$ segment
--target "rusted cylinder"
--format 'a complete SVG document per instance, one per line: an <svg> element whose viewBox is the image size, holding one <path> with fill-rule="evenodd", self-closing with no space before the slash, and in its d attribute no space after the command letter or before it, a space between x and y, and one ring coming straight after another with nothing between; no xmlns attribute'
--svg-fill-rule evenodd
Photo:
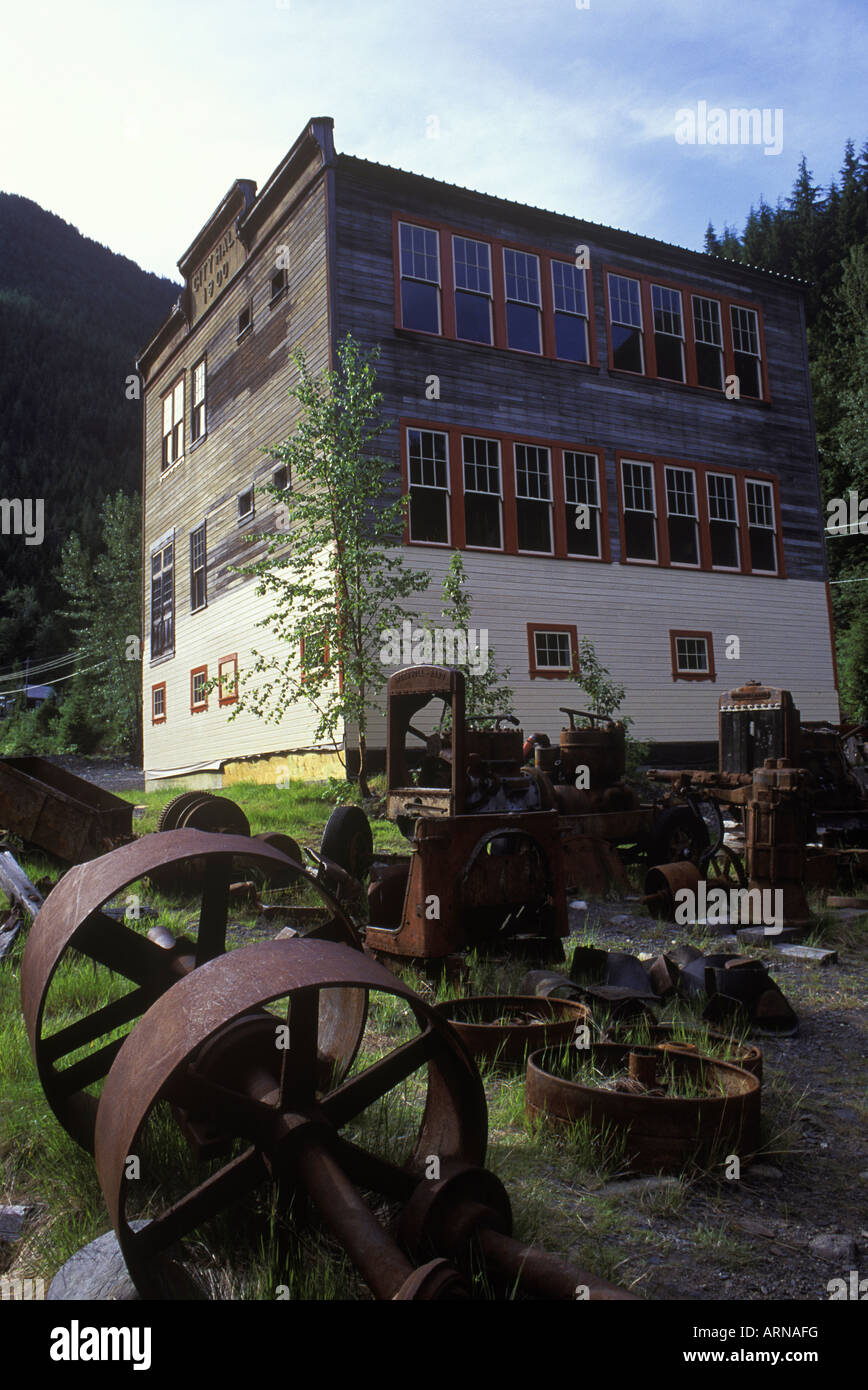
<svg viewBox="0 0 868 1390"><path fill-rule="evenodd" d="M622 780L625 769L625 731L622 725L615 724L607 728L561 729L559 745L561 759L571 772L583 765L589 768L589 789L597 792Z"/></svg>
<svg viewBox="0 0 868 1390"><path fill-rule="evenodd" d="M630 1079L638 1082L642 1085L651 1088L655 1087L657 1080L657 1059L652 1053L637 1053L631 1052L629 1056L628 1072Z"/></svg>
<svg viewBox="0 0 868 1390"><path fill-rule="evenodd" d="M490 995L447 1001L435 1006L435 1011L446 1017L477 1061L495 1062L508 1068L524 1066L527 1055L541 1047L570 1043L580 1025L590 1026L591 1015L587 1005L566 999L516 995L504 996Z"/></svg>
<svg viewBox="0 0 868 1390"><path fill-rule="evenodd" d="M489 1273L523 1292L542 1300L563 1301L587 1298L591 1301L637 1301L636 1296L588 1272L570 1265L565 1261L534 1246L525 1245L490 1228L477 1230L476 1238Z"/></svg>

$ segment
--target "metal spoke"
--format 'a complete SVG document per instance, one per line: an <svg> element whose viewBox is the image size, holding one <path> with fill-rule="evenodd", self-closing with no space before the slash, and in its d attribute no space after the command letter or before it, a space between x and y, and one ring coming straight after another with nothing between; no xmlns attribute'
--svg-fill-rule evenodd
<svg viewBox="0 0 868 1390"><path fill-rule="evenodd" d="M289 1002L287 1018L289 1030L289 1047L283 1051L281 1070L279 1105L281 1109L307 1110L315 1101L318 1066L319 993L317 989L296 993Z"/></svg>
<svg viewBox="0 0 868 1390"><path fill-rule="evenodd" d="M254 1188L268 1176L261 1154L256 1147L251 1147L138 1231L131 1234L135 1258L147 1259L163 1250Z"/></svg>
<svg viewBox="0 0 868 1390"><path fill-rule="evenodd" d="M339 1129L363 1110L386 1094L415 1071L432 1056L436 1046L436 1034L429 1026L424 1032L351 1078L321 1101L320 1108L332 1125Z"/></svg>
<svg viewBox="0 0 868 1390"><path fill-rule="evenodd" d="M200 965L224 953L228 912L228 890L232 874L231 864L220 861L209 863L206 871L202 893L196 949L196 966Z"/></svg>
<svg viewBox="0 0 868 1390"><path fill-rule="evenodd" d="M344 1171L356 1186L376 1192L395 1200L408 1200L420 1180L418 1175L354 1144L339 1135L332 1140L332 1152Z"/></svg>
<svg viewBox="0 0 868 1390"><path fill-rule="evenodd" d="M95 913L82 926L70 943L73 949L141 986L152 985L158 980L165 980L169 972L166 951L122 923Z"/></svg>
<svg viewBox="0 0 868 1390"><path fill-rule="evenodd" d="M152 992L143 988L139 988L70 1025L41 1039L41 1053L46 1061L52 1062L86 1044L141 1016L153 998Z"/></svg>

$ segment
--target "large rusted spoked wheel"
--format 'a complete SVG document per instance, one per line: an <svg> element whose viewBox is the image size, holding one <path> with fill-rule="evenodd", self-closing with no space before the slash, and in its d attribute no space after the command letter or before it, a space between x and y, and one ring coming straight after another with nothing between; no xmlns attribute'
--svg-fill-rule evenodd
<svg viewBox="0 0 868 1390"><path fill-rule="evenodd" d="M311 928L313 935L361 947L353 925L339 904L313 877L277 849L242 836L218 835L196 830L177 830L145 836L104 856L72 868L49 894L31 929L21 967L22 1006L31 1047L49 1104L62 1125L84 1148L92 1149L97 1100L93 1089L105 1077L132 1022L179 979L225 951L229 885L247 866L265 872L294 870L314 886L323 903L322 920ZM175 938L164 928L154 928L148 936L135 927L135 896L127 909L130 921L117 921L100 910L117 895L161 867L182 865L193 860L201 867L202 880L197 939ZM106 1003L92 1012L76 1001L76 983L70 974L84 957L91 961L103 984ZM335 1061L348 1065L364 1025L364 1012L356 1002L347 1014L346 1031L335 1039ZM94 981L88 975L81 988L93 997ZM60 1015L63 1025L50 1032L50 1020Z"/></svg>
<svg viewBox="0 0 868 1390"><path fill-rule="evenodd" d="M702 866L705 873L708 886L722 887L726 889L746 887L748 882L746 873L740 856L728 846L722 843L707 857L703 857Z"/></svg>
<svg viewBox="0 0 868 1390"><path fill-rule="evenodd" d="M389 1201L406 1201L424 1175L429 1160L481 1163L487 1145L487 1111L478 1070L449 1024L386 968L341 944L275 940L247 947L205 964L154 1004L121 1049L105 1083L96 1123L95 1154L100 1183L128 1270L143 1297L166 1297L160 1259L174 1243L263 1184L278 1183L281 1194L303 1188L378 1298L407 1297L417 1273L366 1204L358 1189L380 1194ZM152 1134L163 1124L164 1103L222 1134L225 1162L202 1179L201 1171L143 1227L133 1230L127 1202L135 1193L151 1190ZM390 1000L404 1001L408 1038L336 1084L323 1073L323 1007L353 991L367 997L369 1013ZM130 1156L141 1158L141 1180L131 1177Z"/></svg>

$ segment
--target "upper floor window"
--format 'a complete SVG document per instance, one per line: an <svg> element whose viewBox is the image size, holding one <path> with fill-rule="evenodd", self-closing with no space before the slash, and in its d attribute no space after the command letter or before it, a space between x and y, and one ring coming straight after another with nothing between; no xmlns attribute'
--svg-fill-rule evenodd
<svg viewBox="0 0 868 1390"><path fill-rule="evenodd" d="M697 379L697 384L722 391L724 384L723 341L719 301L701 296L693 295L692 300Z"/></svg>
<svg viewBox="0 0 868 1390"><path fill-rule="evenodd" d="M409 514L409 531L411 540L448 545L450 539L449 516L449 471L447 434L437 431L410 429L408 433L408 468L410 499Z"/></svg>
<svg viewBox="0 0 868 1390"><path fill-rule="evenodd" d="M610 273L608 277L613 364L616 368L639 373L644 372L644 360L642 334L642 313L639 281Z"/></svg>
<svg viewBox="0 0 868 1390"><path fill-rule="evenodd" d="M516 443L515 452L517 545L519 551L551 554L553 549L551 516L552 502L550 452L547 447Z"/></svg>
<svg viewBox="0 0 868 1390"><path fill-rule="evenodd" d="M553 260L551 264L555 327L555 337L557 357L585 363L589 362L588 339L588 310L584 270L571 263Z"/></svg>
<svg viewBox="0 0 868 1390"><path fill-rule="evenodd" d="M680 292L657 284L651 286L654 323L654 335L657 376L683 382L685 378L684 335Z"/></svg>
<svg viewBox="0 0 868 1390"><path fill-rule="evenodd" d="M204 357L193 367L192 385L191 441L195 442L206 434L206 365Z"/></svg>
<svg viewBox="0 0 868 1390"><path fill-rule="evenodd" d="M182 375L162 400L162 469L166 469L183 456L184 450L184 376Z"/></svg>
<svg viewBox="0 0 868 1390"><path fill-rule="evenodd" d="M657 556L656 509L655 500L654 467L651 463L623 461L621 466L623 498L624 536L624 553L626 559L656 564Z"/></svg>
<svg viewBox="0 0 868 1390"><path fill-rule="evenodd" d="M201 525L190 533L190 581L191 611L198 611L206 606L206 523Z"/></svg>
<svg viewBox="0 0 868 1390"><path fill-rule="evenodd" d="M238 665L237 652L219 659L218 668L218 689L219 705L225 705L237 702L238 698Z"/></svg>
<svg viewBox="0 0 868 1390"><path fill-rule="evenodd" d="M502 549L503 544L502 521L502 496L500 446L497 440L467 436L462 436L464 482L464 512L466 545L470 547Z"/></svg>
<svg viewBox="0 0 868 1390"><path fill-rule="evenodd" d="M173 535L154 547L151 554L151 659L174 651L174 542Z"/></svg>
<svg viewBox="0 0 868 1390"><path fill-rule="evenodd" d="M437 230L401 222L399 226L399 243L401 286L402 325L406 328L437 334L441 332L440 313L440 285L439 236Z"/></svg>
<svg viewBox="0 0 868 1390"><path fill-rule="evenodd" d="M564 471L565 497L567 511L567 549L569 554L597 558L601 555L600 499L598 477L598 461L595 455L564 450Z"/></svg>
<svg viewBox="0 0 868 1390"><path fill-rule="evenodd" d="M731 314L735 372L739 379L739 389L741 395L760 398L762 394L758 317L756 311L737 305L731 305Z"/></svg>
<svg viewBox="0 0 868 1390"><path fill-rule="evenodd" d="M254 489L252 486L237 496L237 516L239 522L247 520L253 517L255 510Z"/></svg>
<svg viewBox="0 0 868 1390"><path fill-rule="evenodd" d="M709 524L709 533L712 568L738 570L740 566L739 530L735 478L731 475L708 472L706 478Z"/></svg>
<svg viewBox="0 0 868 1390"><path fill-rule="evenodd" d="M698 533L698 520L695 475L693 470L667 466L665 470L667 509L667 520L670 563L676 565L698 566L700 561Z"/></svg>
<svg viewBox="0 0 868 1390"><path fill-rule="evenodd" d="M457 338L492 344L492 293L490 248L488 243L454 235L453 244L455 287L455 317Z"/></svg>
<svg viewBox="0 0 868 1390"><path fill-rule="evenodd" d="M504 265L506 292L506 327L508 347L539 354L542 350L539 259L535 254L504 248Z"/></svg>
<svg viewBox="0 0 868 1390"><path fill-rule="evenodd" d="M773 485L769 482L746 480L746 493L751 570L769 573L777 573L777 552L774 497Z"/></svg>

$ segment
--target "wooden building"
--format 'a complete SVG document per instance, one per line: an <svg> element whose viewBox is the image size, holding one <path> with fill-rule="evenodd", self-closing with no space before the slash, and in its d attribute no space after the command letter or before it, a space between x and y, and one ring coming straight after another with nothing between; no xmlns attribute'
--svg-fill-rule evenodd
<svg viewBox="0 0 868 1390"><path fill-rule="evenodd" d="M434 577L419 606L440 613L440 583L454 547L463 553L477 623L509 669L523 726L557 735L560 705L582 703L576 687L565 685L582 634L628 692L624 707L658 756L676 762L708 754L717 735L718 693L753 676L791 690L806 720L839 717L801 286L786 277L335 153L330 119L312 120L263 188L239 179L180 259L184 293L139 360L144 386L145 768L149 786L172 780L218 785L241 779L338 773L338 756L313 742L313 712L299 703L276 724L233 713L235 673L258 651L278 650L272 637L256 625L267 610L252 581L232 572L257 554L244 536L274 526L274 499L260 490L275 468L264 450L290 434L297 419L291 354L300 347L315 372L334 362L337 342L347 333L381 348L378 379L390 428L381 441L411 502L404 557Z"/></svg>

